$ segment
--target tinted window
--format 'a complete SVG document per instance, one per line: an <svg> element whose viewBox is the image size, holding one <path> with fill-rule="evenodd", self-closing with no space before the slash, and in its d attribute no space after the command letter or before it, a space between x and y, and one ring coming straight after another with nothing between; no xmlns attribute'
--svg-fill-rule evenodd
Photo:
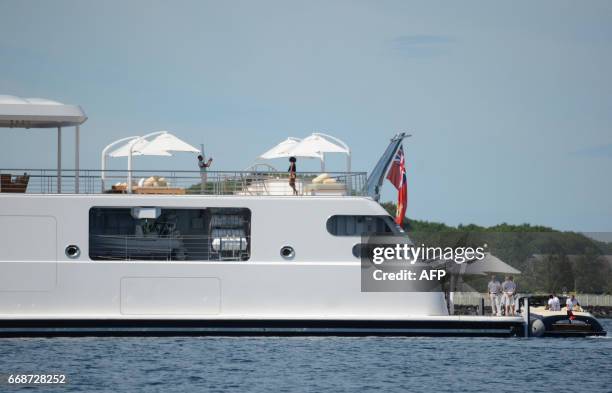
<svg viewBox="0 0 612 393"><path fill-rule="evenodd" d="M396 234L400 232L393 220L388 216L366 216L362 215L358 216L348 215L337 215L329 218L327 222L327 229L330 234L338 236L364 236L377 234L386 235Z"/></svg>
<svg viewBox="0 0 612 393"><path fill-rule="evenodd" d="M251 214L248 208L224 208L182 209L147 207L119 208L95 207L89 211L89 257L94 260L170 260L190 261L248 260L250 255L250 228Z"/></svg>

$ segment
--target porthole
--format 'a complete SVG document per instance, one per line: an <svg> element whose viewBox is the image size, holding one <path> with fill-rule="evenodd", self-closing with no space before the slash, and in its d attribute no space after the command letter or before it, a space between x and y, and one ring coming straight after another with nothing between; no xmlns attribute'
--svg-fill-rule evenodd
<svg viewBox="0 0 612 393"><path fill-rule="evenodd" d="M79 257L81 252L79 247L75 245L68 245L65 250L65 254L68 258L75 259Z"/></svg>
<svg viewBox="0 0 612 393"><path fill-rule="evenodd" d="M291 259L295 256L295 252L293 248L290 246L283 246L280 250L280 254L283 258L287 259Z"/></svg>

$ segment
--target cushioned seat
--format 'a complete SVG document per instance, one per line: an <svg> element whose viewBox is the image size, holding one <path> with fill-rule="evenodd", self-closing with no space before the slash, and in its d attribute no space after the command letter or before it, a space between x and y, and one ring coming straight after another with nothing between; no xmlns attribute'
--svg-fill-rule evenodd
<svg viewBox="0 0 612 393"><path fill-rule="evenodd" d="M346 195L347 191L345 183L333 182L335 183L315 183L307 184L304 188L304 193L312 195L326 195L341 196Z"/></svg>

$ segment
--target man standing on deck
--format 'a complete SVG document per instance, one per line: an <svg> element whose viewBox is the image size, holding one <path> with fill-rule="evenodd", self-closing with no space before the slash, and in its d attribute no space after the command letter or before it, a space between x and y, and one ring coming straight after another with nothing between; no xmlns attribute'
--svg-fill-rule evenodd
<svg viewBox="0 0 612 393"><path fill-rule="evenodd" d="M501 316L501 308L500 304L501 286L500 282L497 280L495 275L491 275L491 280L488 284L488 292L490 300L491 306L491 311L493 316L498 315L496 316Z"/></svg>
<svg viewBox="0 0 612 393"><path fill-rule="evenodd" d="M513 281L513 276L507 276L505 281L503 282L502 287L503 295L503 299L505 307L505 315L507 316L511 315L514 316L515 312L515 299L514 299L516 291L516 285Z"/></svg>
<svg viewBox="0 0 612 393"><path fill-rule="evenodd" d="M198 165L200 169L201 179L201 194L205 194L205 189L207 182L207 169L211 166L213 159L209 158L207 162L204 162L204 158L203 155L198 155Z"/></svg>
<svg viewBox="0 0 612 393"><path fill-rule="evenodd" d="M550 298L548 305L549 305L549 310L554 311L560 311L560 301L558 297L557 297L555 293L554 292L551 296L551 300Z"/></svg>

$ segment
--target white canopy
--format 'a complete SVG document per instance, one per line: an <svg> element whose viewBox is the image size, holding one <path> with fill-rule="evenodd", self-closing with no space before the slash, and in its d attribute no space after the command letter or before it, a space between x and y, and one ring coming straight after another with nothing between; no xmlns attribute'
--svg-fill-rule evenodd
<svg viewBox="0 0 612 393"><path fill-rule="evenodd" d="M170 133L164 132L156 137L140 150L138 151L143 155L161 155L158 153L181 152L186 152L199 153L200 150L192 146Z"/></svg>
<svg viewBox="0 0 612 393"><path fill-rule="evenodd" d="M74 126L79 126L87 120L87 117L80 106L72 105L66 105L56 101L40 98L24 98L8 95L0 95L0 127L15 128L52 128Z"/></svg>
<svg viewBox="0 0 612 393"><path fill-rule="evenodd" d="M140 137L134 136L120 139L106 146L102 153L102 189L104 190L106 159L107 156L116 157L128 157L128 191L131 192L132 186L132 156L137 155L164 156L171 156L173 152L186 152L199 153L200 151L167 131L158 131ZM114 146L122 142L128 142L110 153L107 152ZM149 140L152 136L153 139Z"/></svg>
<svg viewBox="0 0 612 393"><path fill-rule="evenodd" d="M298 138L289 138L261 155L260 158L265 159L270 159L294 156L306 158L319 158L321 161L321 170L325 171L325 153L342 153L347 155L347 172L350 172L350 167L351 155L350 148L342 141L332 136L320 133L314 133L300 141Z"/></svg>
<svg viewBox="0 0 612 393"><path fill-rule="evenodd" d="M170 152L164 151L160 151L155 154L143 154L142 151L148 144L149 146L150 141L137 137L133 139L134 145L132 151L132 156L148 155L152 155L171 156ZM131 141L128 141L127 143L108 154L108 156L115 158L120 157L128 157L130 153Z"/></svg>
<svg viewBox="0 0 612 393"><path fill-rule="evenodd" d="M199 150L180 139L167 131L160 131L149 135L151 136L158 135L151 140L147 140L146 137L135 138L129 141L122 146L108 154L111 157L128 157L131 149L132 156L150 155L159 156L172 156L171 152L188 152L199 153Z"/></svg>
<svg viewBox="0 0 612 393"><path fill-rule="evenodd" d="M325 153L341 153L350 154L350 149L344 143L339 140L335 143L329 140L331 137L317 133L313 133L313 134L304 139L290 151L293 156L302 156L316 154L321 155Z"/></svg>
<svg viewBox="0 0 612 393"><path fill-rule="evenodd" d="M290 137L288 138L264 153L258 158L263 159L269 159L284 158L289 157L294 155L290 152L302 141L298 138ZM321 159L321 154L316 153L306 156L301 156L299 157L317 158Z"/></svg>
<svg viewBox="0 0 612 393"><path fill-rule="evenodd" d="M0 127L9 128L52 128L57 129L57 192L61 194L61 187L62 183L61 174L61 155L62 151L61 146L61 131L62 127L75 127L75 192L79 193L79 155L80 133L80 125L86 121L87 117L82 108L76 105L66 105L56 101L40 98L23 98L10 95L0 95Z"/></svg>

